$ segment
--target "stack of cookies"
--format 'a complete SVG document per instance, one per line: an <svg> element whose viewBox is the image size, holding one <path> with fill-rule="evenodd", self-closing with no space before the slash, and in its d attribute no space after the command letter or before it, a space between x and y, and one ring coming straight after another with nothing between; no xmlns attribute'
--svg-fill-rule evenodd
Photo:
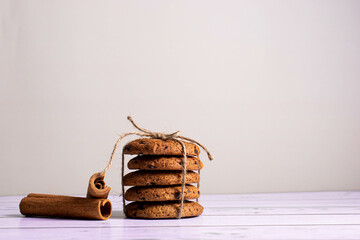
<svg viewBox="0 0 360 240"><path fill-rule="evenodd" d="M124 146L123 154L137 155L128 162L128 168L136 170L124 176L123 183L126 186L133 186L125 192L124 198L128 201L134 201L125 207L125 215L131 218L148 218L152 219L163 218L176 218L180 209L182 174L183 154L181 144L174 140L166 140L147 138L142 138L130 142ZM184 142L188 156L186 164L187 171L186 178L186 184L184 192L184 201L182 217L192 217L200 215L203 211L203 207L195 201L187 201L191 199L196 199L200 197L200 190L195 186L190 184L200 182L200 175L193 170L200 170L203 165L198 156L200 152L199 147L191 143Z"/></svg>

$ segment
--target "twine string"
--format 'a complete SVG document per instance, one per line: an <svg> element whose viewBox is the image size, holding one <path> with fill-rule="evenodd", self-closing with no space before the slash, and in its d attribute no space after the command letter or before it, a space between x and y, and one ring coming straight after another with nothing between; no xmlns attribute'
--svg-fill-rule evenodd
<svg viewBox="0 0 360 240"><path fill-rule="evenodd" d="M125 199L124 195L125 191L125 186L123 181L125 168L124 163L124 147L122 153L122 159L121 157L122 161L121 171L122 177L121 177L122 193L122 197L123 209L124 214L125 212Z"/></svg>
<svg viewBox="0 0 360 240"><path fill-rule="evenodd" d="M197 184L197 188L200 189L200 180ZM197 204L199 202L199 198L197 198L196 200ZM198 171L198 175L200 176L200 168Z"/></svg>
<svg viewBox="0 0 360 240"><path fill-rule="evenodd" d="M185 145L182 140L187 140L185 141L191 142L199 146L207 153L209 160L213 160L213 157L207 148L198 142L190 138L185 137L179 135L181 131L177 131L173 133L168 134L159 132L153 132L143 128L139 127L133 120L131 116L128 116L127 119L132 123L134 127L141 132L131 132L120 135L114 146L110 159L107 165L101 173L104 177L106 172L110 167L112 165L117 148L122 139L128 136L133 135L144 137L166 140L172 139L177 142L181 145L183 155L182 166L182 180L181 187L180 204L180 208L176 218L181 218L182 216L184 201L184 195L186 183L186 175L187 165L186 167L187 159L187 154ZM122 194L123 209L125 213L125 197L124 199L125 186L123 181L125 168L125 163L124 148L123 148L121 160L121 170L122 178L121 176ZM197 186L199 189L200 184L197 182ZM198 172L200 176L200 169ZM196 201L198 202L198 198Z"/></svg>
<svg viewBox="0 0 360 240"><path fill-rule="evenodd" d="M186 183L186 174L187 154L185 144L181 141L177 139L173 139L178 142L179 142L182 148L183 155L182 166L182 178L180 200L180 208L177 215L177 217L179 220L182 216L184 201L184 194Z"/></svg>

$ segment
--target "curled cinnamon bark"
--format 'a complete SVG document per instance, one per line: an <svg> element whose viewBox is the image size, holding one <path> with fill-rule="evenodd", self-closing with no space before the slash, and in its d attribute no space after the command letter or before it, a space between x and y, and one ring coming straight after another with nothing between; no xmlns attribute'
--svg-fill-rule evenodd
<svg viewBox="0 0 360 240"><path fill-rule="evenodd" d="M23 215L30 216L41 216L60 217L65 218L88 219L93 219L104 220L108 219L111 215L112 211L112 206L111 202L107 199L98 199L75 197L56 195L41 194L37 194L31 193L26 197L21 200L20 205L20 211Z"/></svg>
<svg viewBox="0 0 360 240"><path fill-rule="evenodd" d="M104 181L104 174L100 172L94 174L90 177L88 189L87 194L87 198L93 198L102 199L106 199L111 189L108 185L107 187Z"/></svg>

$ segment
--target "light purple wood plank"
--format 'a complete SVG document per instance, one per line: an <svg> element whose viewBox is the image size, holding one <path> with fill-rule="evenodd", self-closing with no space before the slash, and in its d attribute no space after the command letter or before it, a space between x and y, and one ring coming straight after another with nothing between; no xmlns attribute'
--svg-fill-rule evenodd
<svg viewBox="0 0 360 240"><path fill-rule="evenodd" d="M26 239L30 240L49 239L55 240L60 239L84 239L88 240L95 239L164 239L253 239L280 240L303 240L307 239L316 240L352 240L359 239L360 226L275 226L265 227L261 226L251 227L200 227L145 227L123 228L107 228L103 227L93 228L69 228L47 229L4 229L0 230L0 234L3 239Z"/></svg>
<svg viewBox="0 0 360 240"><path fill-rule="evenodd" d="M208 201L218 200L222 200L226 199L227 201L240 200L276 200L280 201L295 200L319 200L324 199L328 200L337 199L360 199L360 191L336 191L334 192L303 192L281 193L266 193L244 194L205 194L201 196L202 199Z"/></svg>
<svg viewBox="0 0 360 240"><path fill-rule="evenodd" d="M213 207L209 208L205 208L202 216L226 216L237 215L241 216L252 215L350 215L356 215L360 214L360 207L306 207L308 208L300 207L269 208L255 207L256 208L248 207ZM17 216L19 213L18 207L13 208L4 210L1 210L3 214L0 218L8 218L5 216Z"/></svg>
<svg viewBox="0 0 360 240"><path fill-rule="evenodd" d="M205 207L221 207L219 206L228 207L276 207L280 208L285 207L360 207L360 201L356 199L345 199L343 200L305 200L301 201L297 200L297 201L293 200L283 201L270 200L254 201L225 201L227 202L221 201L199 201L200 204Z"/></svg>
<svg viewBox="0 0 360 240"><path fill-rule="evenodd" d="M343 215L348 214L355 215L360 214L360 207L305 207L307 208L301 207L292 207L276 208L264 208L260 207L256 208L228 207L215 207L211 208L206 208L203 215L210 216L223 216L240 215L244 216L249 215Z"/></svg>
<svg viewBox="0 0 360 240"><path fill-rule="evenodd" d="M169 226L175 227L176 226L251 226L294 226L299 225L303 226L310 225L360 225L360 215L276 215L268 215L254 216L250 215L244 216L224 216L220 217L216 216L201 216L196 218L192 218L177 220L152 220L130 219L124 219L121 213L119 217L117 217L115 212L115 216L109 220L101 222L97 221L69 220L58 219L34 218L25 217L21 218L13 215L11 219L0 218L0 228L43 228L64 227L68 228L75 227L96 227L100 225L110 227L131 227L146 226L150 227Z"/></svg>

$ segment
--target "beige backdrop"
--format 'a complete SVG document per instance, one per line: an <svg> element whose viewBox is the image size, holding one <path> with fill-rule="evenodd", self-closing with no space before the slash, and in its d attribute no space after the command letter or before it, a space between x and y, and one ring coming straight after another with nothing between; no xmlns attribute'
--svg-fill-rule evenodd
<svg viewBox="0 0 360 240"><path fill-rule="evenodd" d="M0 0L0 158L1 164L0 195L35 193L85 194L88 180L91 174L105 167L118 134L134 130L125 118L131 114L137 122L146 128L167 132L181 130L183 135L194 138L209 147L215 157L214 162L209 162L203 153L204 169L201 176L201 188L203 193L229 193L339 190L360 190L360 1L95 1L20 1ZM120 192L120 154L105 178L115 194Z"/></svg>

